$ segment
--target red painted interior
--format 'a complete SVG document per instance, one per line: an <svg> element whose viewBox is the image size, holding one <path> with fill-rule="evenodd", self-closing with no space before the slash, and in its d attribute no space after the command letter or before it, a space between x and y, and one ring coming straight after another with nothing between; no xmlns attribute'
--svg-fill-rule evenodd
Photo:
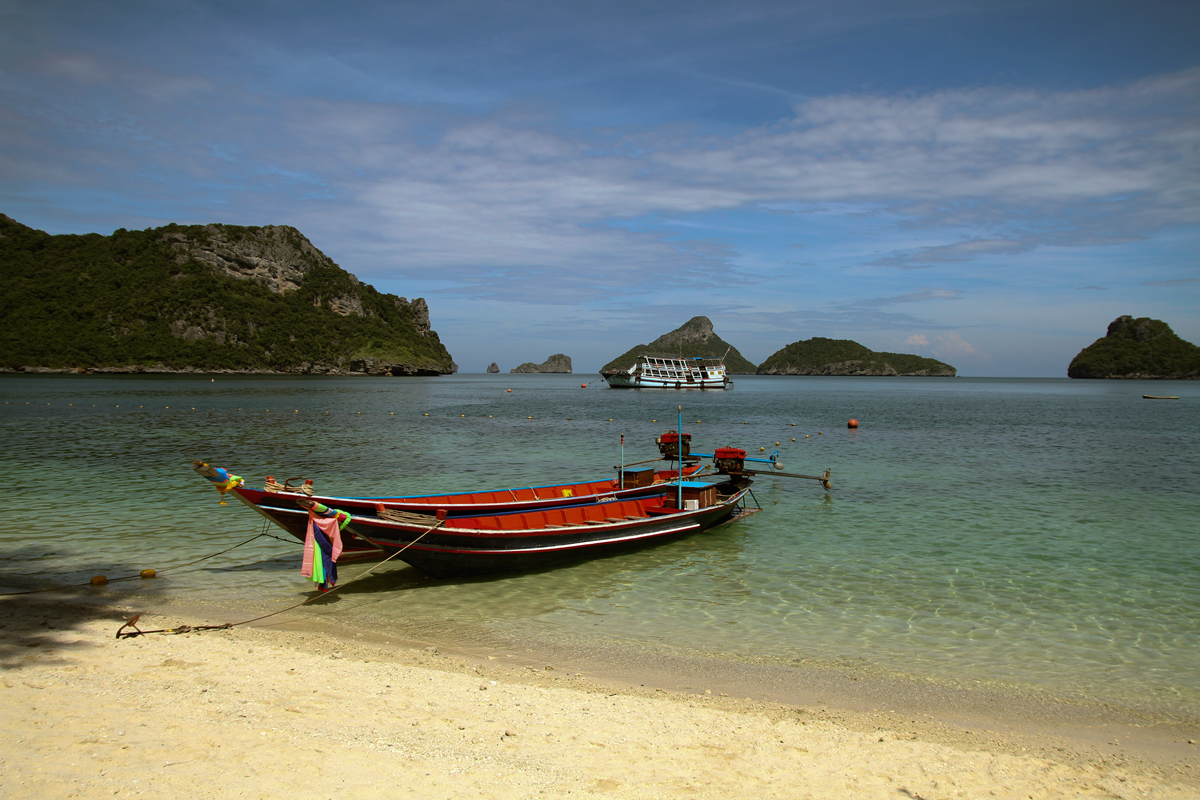
<svg viewBox="0 0 1200 800"><path fill-rule="evenodd" d="M578 526L589 522L600 523L622 522L667 514L679 513L675 509L662 507L660 497L654 497L566 508L549 509L501 515L493 515L456 519L448 527L486 531L503 531L553 529L559 526Z"/></svg>

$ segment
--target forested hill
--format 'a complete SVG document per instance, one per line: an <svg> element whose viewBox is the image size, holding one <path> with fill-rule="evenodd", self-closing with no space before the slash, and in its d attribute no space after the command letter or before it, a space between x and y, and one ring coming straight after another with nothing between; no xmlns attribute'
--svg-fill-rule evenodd
<svg viewBox="0 0 1200 800"><path fill-rule="evenodd" d="M755 365L746 359L735 349L716 334L711 321L706 316L696 316L677 329L659 337L648 345L638 345L608 363L599 371L603 374L616 370L627 369L633 365L638 356L644 355L659 356L681 356L687 358L708 357L724 357L727 372L731 374L754 374Z"/></svg>
<svg viewBox="0 0 1200 800"><path fill-rule="evenodd" d="M174 225L140 231L118 230L111 235L51 235L0 217L0 367L71 369L83 371L230 370L347 374L430 375L457 371L451 357L431 327L426 302L380 293L339 267L294 228L286 226Z"/></svg>
<svg viewBox="0 0 1200 800"><path fill-rule="evenodd" d="M1081 351L1070 363L1067 374L1071 378L1183 379L1200 379L1200 348L1176 335L1166 322L1149 318L1134 318L1124 314L1109 325L1106 335Z"/></svg>
<svg viewBox="0 0 1200 800"><path fill-rule="evenodd" d="M916 355L882 352L876 352L852 340L837 340L820 337L793 343L776 352L759 366L757 374L776 375L837 375L950 377L956 376L956 368L937 360Z"/></svg>

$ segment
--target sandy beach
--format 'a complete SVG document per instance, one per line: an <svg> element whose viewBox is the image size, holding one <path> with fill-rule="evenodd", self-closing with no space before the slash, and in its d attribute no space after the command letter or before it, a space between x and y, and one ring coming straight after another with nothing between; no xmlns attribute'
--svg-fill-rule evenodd
<svg viewBox="0 0 1200 800"><path fill-rule="evenodd" d="M1 627L0 795L10 798L149 796L221 798L518 797L650 798L673 797L858 798L1055 797L1190 798L1200 794L1197 747L1179 730L1147 726L1077 725L1068 732L995 715L990 719L882 708L875 710L743 698L723 689L670 689L574 664L541 663L528 653L457 652L452 643L391 642L347 631L295 629L287 624L115 639L126 611L37 594L5 599ZM145 630L212 623L201 616L142 616L137 625Z"/></svg>

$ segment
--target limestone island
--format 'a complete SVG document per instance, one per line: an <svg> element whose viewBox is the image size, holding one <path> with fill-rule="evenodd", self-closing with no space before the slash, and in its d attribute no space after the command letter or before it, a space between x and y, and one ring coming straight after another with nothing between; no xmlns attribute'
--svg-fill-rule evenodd
<svg viewBox="0 0 1200 800"><path fill-rule="evenodd" d="M336 265L296 229L288 226L174 225L140 231L117 230L111 235L51 235L25 226L0 213L0 305L5 323L0 333L0 369L5 371L110 372L224 372L385 375L395 376L436 375L457 372L457 366L431 327L427 302L379 292Z"/></svg>
<svg viewBox="0 0 1200 800"><path fill-rule="evenodd" d="M486 369L486 373L491 374L497 374L500 372L500 368L496 362L492 362Z"/></svg>
<svg viewBox="0 0 1200 800"><path fill-rule="evenodd" d="M854 341L815 337L790 344L773 354L757 368L758 375L871 376L955 377L957 372L956 368L937 360L915 355L873 351Z"/></svg>
<svg viewBox="0 0 1200 800"><path fill-rule="evenodd" d="M572 373L572 363L570 357L563 354L553 354L546 361L539 365L531 362L526 362L511 370L510 373Z"/></svg>
<svg viewBox="0 0 1200 800"><path fill-rule="evenodd" d="M1108 327L1106 335L1081 351L1070 363L1067 374L1072 378L1142 379L1200 379L1200 348L1176 335L1167 323L1146 317L1135 319L1127 314L1115 319Z"/></svg>
<svg viewBox="0 0 1200 800"><path fill-rule="evenodd" d="M600 370L601 374L627 369L642 355L693 358L723 358L728 374L755 374L755 365L743 357L736 349L723 340L715 333L712 322L705 316L696 316L675 330L658 337L648 345L639 345L609 362Z"/></svg>

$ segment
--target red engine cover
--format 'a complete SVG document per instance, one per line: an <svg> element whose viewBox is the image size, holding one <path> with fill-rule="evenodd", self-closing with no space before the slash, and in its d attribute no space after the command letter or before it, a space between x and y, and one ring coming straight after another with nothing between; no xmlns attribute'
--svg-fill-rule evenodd
<svg viewBox="0 0 1200 800"><path fill-rule="evenodd" d="M746 452L744 449L728 447L717 448L714 453L715 458L720 459L744 459L746 456Z"/></svg>

